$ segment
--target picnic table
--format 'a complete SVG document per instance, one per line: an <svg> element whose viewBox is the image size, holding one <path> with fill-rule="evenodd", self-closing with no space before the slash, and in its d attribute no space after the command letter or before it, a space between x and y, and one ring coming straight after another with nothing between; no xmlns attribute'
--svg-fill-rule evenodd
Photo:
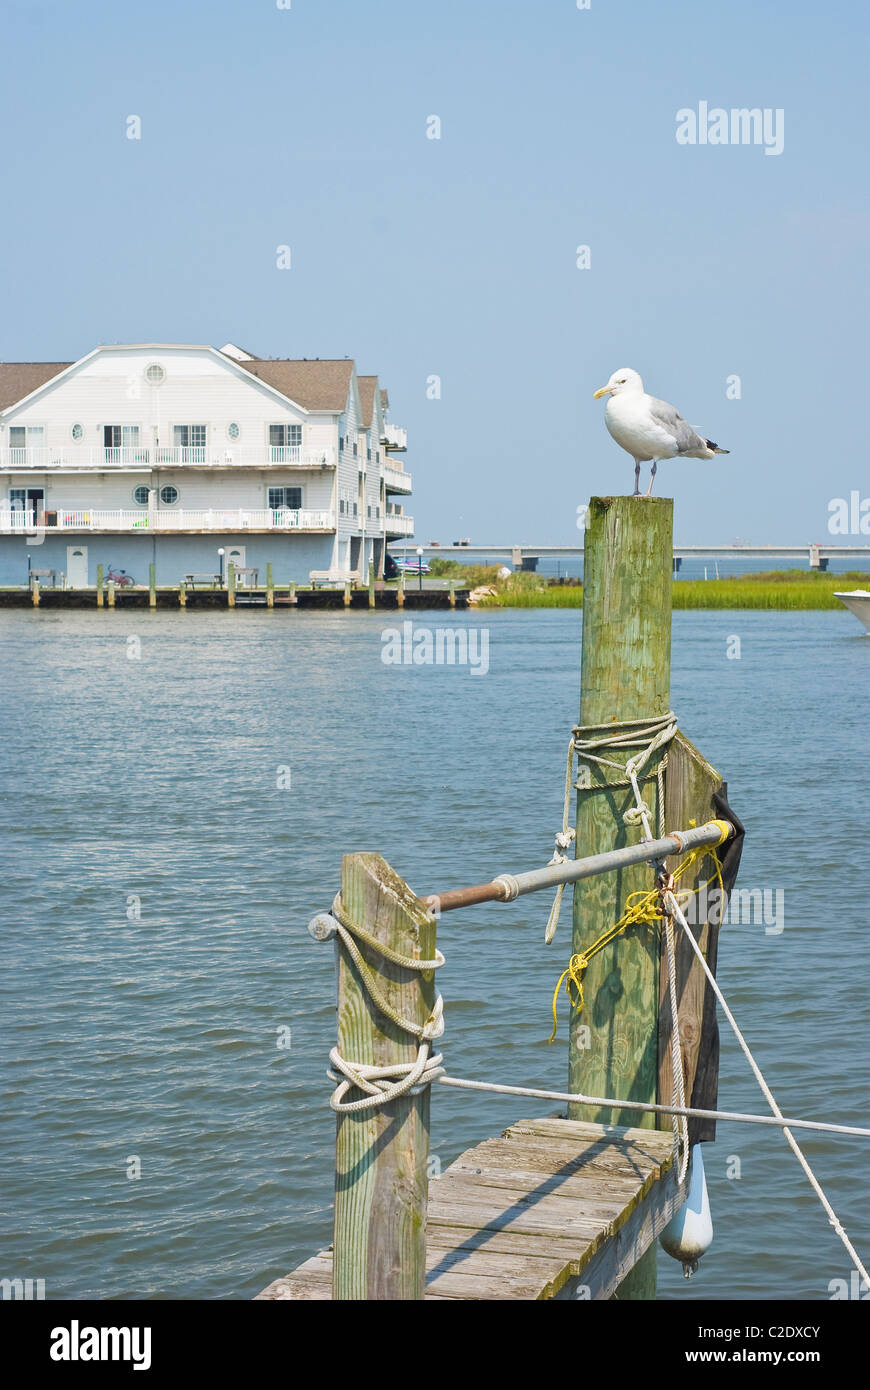
<svg viewBox="0 0 870 1390"><path fill-rule="evenodd" d="M189 573L185 575L185 583L195 589L198 585L213 588L222 587L222 577L220 574L208 573Z"/></svg>

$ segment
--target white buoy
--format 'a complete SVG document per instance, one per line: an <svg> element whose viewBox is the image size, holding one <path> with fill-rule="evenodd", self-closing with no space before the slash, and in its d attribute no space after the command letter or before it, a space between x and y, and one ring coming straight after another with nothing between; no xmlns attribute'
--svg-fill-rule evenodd
<svg viewBox="0 0 870 1390"><path fill-rule="evenodd" d="M701 1149L699 1144L692 1147L691 1153L689 1191L686 1202L668 1224L659 1237L662 1248L670 1255L683 1264L685 1277L690 1278L697 1268L698 1261L711 1245L713 1237L713 1228Z"/></svg>

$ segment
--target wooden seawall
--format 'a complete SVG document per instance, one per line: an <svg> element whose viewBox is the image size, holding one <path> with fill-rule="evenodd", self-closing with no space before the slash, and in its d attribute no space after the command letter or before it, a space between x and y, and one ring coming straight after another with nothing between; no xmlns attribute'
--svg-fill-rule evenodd
<svg viewBox="0 0 870 1390"><path fill-rule="evenodd" d="M178 587L156 587L152 603L148 587L116 588L111 606L121 609L142 608L216 610L232 606L241 609L271 607L265 590L237 590L230 605L228 590L188 588L180 594ZM395 589L377 590L372 602L367 588L356 588L346 597L342 589L296 589L292 597L286 587L280 589L276 586L273 599L274 607L317 610L350 608L398 611L400 607ZM0 607L38 607L56 609L93 609L110 605L99 602L97 588L83 589L38 588L38 606L30 588L0 590ZM452 599L448 589L406 589L401 607L409 610L464 609L468 607L468 590L456 589Z"/></svg>
<svg viewBox="0 0 870 1390"><path fill-rule="evenodd" d="M646 1129L623 1129L551 1117L520 1122L462 1154L439 1178L430 1181L426 1235L426 1299L493 1300L609 1300L682 1203L686 1194L677 1187L671 1133ZM257 1298L268 1300L330 1300L333 1295L333 1254L326 1250L268 1286Z"/></svg>

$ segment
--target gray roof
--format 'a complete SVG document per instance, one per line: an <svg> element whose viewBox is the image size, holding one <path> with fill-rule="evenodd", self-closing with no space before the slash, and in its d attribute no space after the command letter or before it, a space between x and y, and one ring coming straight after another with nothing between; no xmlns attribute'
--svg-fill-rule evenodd
<svg viewBox="0 0 870 1390"><path fill-rule="evenodd" d="M34 362L28 363L0 363L0 411L16 403L72 365L68 362Z"/></svg>

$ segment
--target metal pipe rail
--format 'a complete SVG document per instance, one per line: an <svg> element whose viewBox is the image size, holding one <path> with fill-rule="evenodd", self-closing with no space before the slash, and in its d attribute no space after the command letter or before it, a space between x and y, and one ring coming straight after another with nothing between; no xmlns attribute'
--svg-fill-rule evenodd
<svg viewBox="0 0 870 1390"><path fill-rule="evenodd" d="M508 902L528 893L548 889L647 861L654 861L685 853L699 846L713 846L722 842L722 822L709 822L702 826L671 833L665 837L575 860L552 864L516 875L503 874L486 883L426 896L423 900L431 911L439 913L491 901Z"/></svg>

